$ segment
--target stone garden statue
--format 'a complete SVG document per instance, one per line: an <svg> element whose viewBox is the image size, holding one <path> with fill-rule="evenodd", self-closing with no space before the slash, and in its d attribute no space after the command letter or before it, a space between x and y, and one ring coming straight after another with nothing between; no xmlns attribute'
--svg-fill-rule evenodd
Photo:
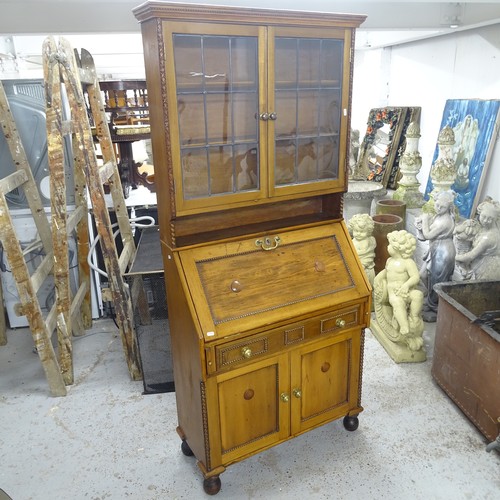
<svg viewBox="0 0 500 500"><path fill-rule="evenodd" d="M477 219L466 219L456 224L454 232L455 244L457 255L463 254L469 252L472 248L472 244L481 229L481 225ZM468 280L472 279L473 273L470 262L462 262L456 260L456 266L461 275L464 280Z"/></svg>
<svg viewBox="0 0 500 500"><path fill-rule="evenodd" d="M420 171L422 164L422 159L418 150L418 144L420 136L420 128L418 122L411 122L408 127L406 133L406 148L400 160L400 170L402 177L398 182L398 186L393 195L393 199L398 200L403 200L406 204L407 208L420 208L424 203L423 196L419 189L420 183L417 178L417 175Z"/></svg>
<svg viewBox="0 0 500 500"><path fill-rule="evenodd" d="M374 223L370 215L366 214L356 214L348 221L348 228L353 238L353 243L364 269L370 283L373 286L375 275L375 261L374 263L375 255L376 241L372 234L374 229Z"/></svg>
<svg viewBox="0 0 500 500"><path fill-rule="evenodd" d="M469 271L467 277L477 280L500 280L500 229L499 225L500 215L500 204L489 197L478 206L477 211L479 215L479 228L473 224L470 225L475 227L475 231L471 231L472 237L471 246L470 250L463 253L458 253L456 260L459 265Z"/></svg>
<svg viewBox="0 0 500 500"><path fill-rule="evenodd" d="M456 250L453 238L455 226L455 207L454 203L455 193L451 191L442 191L434 194L434 206L435 214L423 213L421 217L415 219L415 223L418 233L418 239L429 241L429 249L424 259L424 263L421 270L421 277L427 290L423 311L423 319L428 322L435 322L437 317L438 297L433 285L451 280L454 271Z"/></svg>
<svg viewBox="0 0 500 500"><path fill-rule="evenodd" d="M410 233L404 230L388 233L388 250L390 256L386 263L385 269L376 275L374 282L374 297L375 319L371 325L371 330L395 362L416 362L425 361L426 355L423 345L423 334L424 326L421 314L423 303L423 292L418 289L420 278L418 268L413 258L416 247L416 238Z"/></svg>
<svg viewBox="0 0 500 500"><path fill-rule="evenodd" d="M450 190L455 181L457 172L456 171L455 162L453 154L453 148L455 144L455 136L452 128L446 125L440 132L438 136L438 156L435 162L431 167L430 175L434 189L431 191L429 201L421 208L425 212L432 213L434 200L437 193Z"/></svg>

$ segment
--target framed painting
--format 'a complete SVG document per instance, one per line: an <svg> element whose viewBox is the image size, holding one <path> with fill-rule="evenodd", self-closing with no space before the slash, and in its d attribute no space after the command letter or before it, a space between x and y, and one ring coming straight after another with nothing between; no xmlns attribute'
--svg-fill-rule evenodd
<svg viewBox="0 0 500 500"><path fill-rule="evenodd" d="M386 107L371 109L368 117L366 133L361 144L357 163L353 175L353 179L358 180L367 180L381 183L384 187L388 187L388 183L390 178L393 173L393 166L398 153L403 132L406 121L407 113L409 108L403 107Z"/></svg>
<svg viewBox="0 0 500 500"><path fill-rule="evenodd" d="M456 192L455 203L460 215L465 218L473 217L479 200L477 198L481 190L484 179L490 160L498 130L500 115L500 100L479 100L455 99L446 101L441 122L440 131L447 125L454 130L455 142L453 149L453 157L457 174L452 190ZM427 201L434 187L429 173L424 197ZM439 151L438 144L436 144L432 165L437 161Z"/></svg>

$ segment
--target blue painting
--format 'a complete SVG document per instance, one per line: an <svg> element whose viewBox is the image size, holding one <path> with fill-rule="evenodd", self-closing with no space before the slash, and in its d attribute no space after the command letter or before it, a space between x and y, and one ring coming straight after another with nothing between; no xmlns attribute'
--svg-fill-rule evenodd
<svg viewBox="0 0 500 500"><path fill-rule="evenodd" d="M458 100L447 100L445 106L441 123L440 131L446 126L452 127L455 135L455 144L453 148L453 152L457 176L452 188L456 193L455 203L461 216L465 218L472 218L478 202L476 198L481 187L481 181L487 169L496 137L499 120L500 100L472 100L460 99ZM429 175L424 198L428 200L433 188L432 180ZM437 144L432 164L433 166L438 157L439 149Z"/></svg>

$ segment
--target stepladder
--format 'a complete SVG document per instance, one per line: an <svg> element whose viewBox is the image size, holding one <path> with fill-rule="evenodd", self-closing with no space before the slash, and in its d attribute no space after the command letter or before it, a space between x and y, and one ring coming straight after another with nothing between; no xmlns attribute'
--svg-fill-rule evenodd
<svg viewBox="0 0 500 500"><path fill-rule="evenodd" d="M65 196L66 190L64 171L64 156L54 156L54 149L49 148L49 164L52 200L50 213L46 213L36 184L3 87L0 81L0 113L3 131L16 169L0 181L0 240L18 292L19 302L16 309L20 315L25 315L32 335L35 349L38 354L48 382L52 396L64 396L67 392L66 387L72 384L74 378L73 367L72 334L79 334L91 326L90 297L90 277L86 260L89 244L86 211L82 193L75 189L76 206L69 216L60 196ZM23 190L37 231L37 237L27 245L23 246L18 238L7 199L8 194L16 190ZM76 290L71 291L67 241L71 234L76 234L78 250L78 281ZM47 280L53 280L55 302L47 313L43 308L39 298L39 290ZM47 132L49 139L53 133L54 122L50 116L47 120ZM28 262L33 254L38 256L39 265L34 268L33 263L28 267ZM57 332L57 341L53 341L53 332ZM8 342L5 334L4 341Z"/></svg>
<svg viewBox="0 0 500 500"><path fill-rule="evenodd" d="M46 51L50 50L52 59L57 59L58 64L68 68L68 82L75 80L76 84L71 92L67 92L72 122L77 126L76 134L83 157L83 168L86 187L89 194L91 213L96 225L102 257L106 273L107 285L102 291L103 299L111 302L119 330L130 375L133 380L140 380L143 375L134 319L135 311L138 309L142 324L147 324L151 322L147 301L141 277L135 277L130 280L125 280L125 274L131 265L136 254L136 246L123 191L117 162L108 124L103 96L100 87L94 62L90 53L83 48L80 54L75 53L64 39L60 39L57 48L53 42L46 41ZM97 140L102 156L102 162L98 162L95 146ZM89 109L95 132L90 124L87 108ZM114 213L116 223L111 223L110 211ZM105 196L105 184L111 196Z"/></svg>

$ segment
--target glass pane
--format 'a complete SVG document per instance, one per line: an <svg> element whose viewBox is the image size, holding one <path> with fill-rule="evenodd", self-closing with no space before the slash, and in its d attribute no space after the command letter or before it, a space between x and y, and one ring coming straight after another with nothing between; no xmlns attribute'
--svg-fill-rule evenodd
<svg viewBox="0 0 500 500"><path fill-rule="evenodd" d="M275 157L275 184L278 185L290 184L296 181L295 163L296 161L296 149L294 141L290 140L276 140Z"/></svg>
<svg viewBox="0 0 500 500"><path fill-rule="evenodd" d="M258 133L258 121L257 117L258 113L258 97L256 93L235 93L232 95L233 103L233 109L232 113L233 119L233 135L235 141L255 141Z"/></svg>
<svg viewBox="0 0 500 500"><path fill-rule="evenodd" d="M319 121L319 132L322 134L339 134L340 130L341 110L341 96L339 90L326 90L320 92L320 101L319 110L320 114Z"/></svg>
<svg viewBox="0 0 500 500"><path fill-rule="evenodd" d="M298 142L297 169L297 178L298 182L306 182L318 179L317 164L317 141L310 139L312 140L303 140Z"/></svg>
<svg viewBox="0 0 500 500"><path fill-rule="evenodd" d="M275 122L275 134L277 138L294 136L297 131L297 126L296 122L297 116L297 92L295 91L276 91L275 99L276 111L278 118Z"/></svg>
<svg viewBox="0 0 500 500"><path fill-rule="evenodd" d="M330 137L323 137L318 140L318 179L337 179L339 172L339 142L338 137L334 136Z"/></svg>
<svg viewBox="0 0 500 500"><path fill-rule="evenodd" d="M175 73L176 74L177 86L186 89L185 86L194 86L198 88L202 83L202 79L203 71L202 64L201 37L190 35L173 35L174 45Z"/></svg>
<svg viewBox="0 0 500 500"><path fill-rule="evenodd" d="M210 180L210 194L214 194L233 193L233 183L234 181L232 155L232 146L227 146L223 147L209 148Z"/></svg>
<svg viewBox="0 0 500 500"><path fill-rule="evenodd" d="M205 84L208 91L229 90L231 72L230 65L230 39L226 37L216 36L203 36L203 59Z"/></svg>
<svg viewBox="0 0 500 500"><path fill-rule="evenodd" d="M310 87L317 88L319 81L320 59L320 40L316 39L299 39L298 66L298 82L300 87Z"/></svg>
<svg viewBox="0 0 500 500"><path fill-rule="evenodd" d="M231 142L232 133L231 114L231 96L228 92L224 94L206 94L206 101L207 127L207 134L206 141L208 144L219 143L226 143Z"/></svg>
<svg viewBox="0 0 500 500"><path fill-rule="evenodd" d="M285 88L291 86L295 89L297 80L297 48L298 40L291 38L277 38L275 42L275 84L276 88Z"/></svg>
<svg viewBox="0 0 500 500"><path fill-rule="evenodd" d="M321 59L320 65L321 77L321 85L324 87L335 87L340 86L342 79L342 72L343 66L342 62L343 58L343 41L339 40L328 39L326 40L322 40Z"/></svg>
<svg viewBox="0 0 500 500"><path fill-rule="evenodd" d="M240 86L244 86L250 90L256 91L258 86L257 71L257 39L248 37L231 38L231 79L233 87Z"/></svg>
<svg viewBox="0 0 500 500"><path fill-rule="evenodd" d="M209 194L209 175L206 151L204 148L181 151L181 156L183 179L183 188L184 198L188 199L206 196Z"/></svg>
<svg viewBox="0 0 500 500"><path fill-rule="evenodd" d="M206 140L205 102L203 95L189 94L180 94L178 98L179 129L181 146L188 145L205 144Z"/></svg>
<svg viewBox="0 0 500 500"><path fill-rule="evenodd" d="M256 143L252 145L242 145L234 147L234 164L236 179L236 191L245 191L259 189L258 169L258 151Z"/></svg>
<svg viewBox="0 0 500 500"><path fill-rule="evenodd" d="M298 136L310 135L314 135L318 134L319 116L319 91L314 91L300 90L298 97L298 102L297 133Z"/></svg>

